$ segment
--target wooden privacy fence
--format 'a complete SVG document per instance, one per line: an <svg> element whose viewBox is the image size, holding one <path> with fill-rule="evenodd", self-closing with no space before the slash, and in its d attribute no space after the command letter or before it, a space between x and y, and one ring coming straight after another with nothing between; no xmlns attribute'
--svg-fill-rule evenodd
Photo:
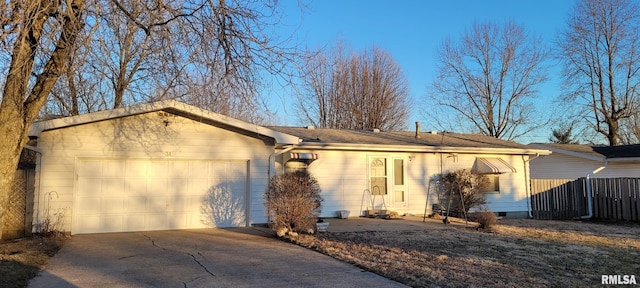
<svg viewBox="0 0 640 288"><path fill-rule="evenodd" d="M531 192L532 216L536 219L568 220L581 217L589 214L587 197L589 188L586 177L577 179L531 179ZM592 205L592 217L605 220L640 221L640 178L590 178Z"/></svg>

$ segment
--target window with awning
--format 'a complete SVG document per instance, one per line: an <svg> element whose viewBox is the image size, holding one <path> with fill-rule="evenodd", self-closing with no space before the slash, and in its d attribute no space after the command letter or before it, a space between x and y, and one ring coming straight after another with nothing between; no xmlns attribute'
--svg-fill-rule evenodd
<svg viewBox="0 0 640 288"><path fill-rule="evenodd" d="M488 174L496 174L511 173L515 173L516 169L506 161L500 158L482 158L478 157L475 161L472 170L473 173Z"/></svg>
<svg viewBox="0 0 640 288"><path fill-rule="evenodd" d="M289 158L285 164L285 172L292 172L302 170L307 170L310 163L318 158L318 154L314 153L290 153Z"/></svg>

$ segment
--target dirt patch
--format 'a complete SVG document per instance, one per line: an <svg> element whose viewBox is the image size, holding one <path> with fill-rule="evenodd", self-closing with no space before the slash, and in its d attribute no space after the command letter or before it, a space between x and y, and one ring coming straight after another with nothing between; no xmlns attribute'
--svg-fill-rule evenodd
<svg viewBox="0 0 640 288"><path fill-rule="evenodd" d="M414 287L436 286L445 287L507 287L548 286L579 287L600 285L602 275L634 275L640 271L640 225L611 225L564 221L518 220L502 220L490 232L462 227L421 231L352 232L322 234L315 236L303 235L291 240L303 246L312 248L338 259L349 262L386 277Z"/></svg>
<svg viewBox="0 0 640 288"><path fill-rule="evenodd" d="M33 237L0 242L0 287L5 287L9 288L18 287L26 287L30 279L36 276L38 272L48 261L62 246L66 238L62 236L50 237L45 237L35 236Z"/></svg>

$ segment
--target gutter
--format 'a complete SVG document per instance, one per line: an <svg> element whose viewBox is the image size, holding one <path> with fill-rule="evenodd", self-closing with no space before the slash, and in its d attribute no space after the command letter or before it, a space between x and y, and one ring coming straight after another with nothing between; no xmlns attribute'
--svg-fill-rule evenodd
<svg viewBox="0 0 640 288"><path fill-rule="evenodd" d="M524 169L523 167L526 186L525 185L526 194L528 199L527 204L528 217L531 219L533 218L532 211L532 205L531 201L532 195L531 196L530 177L528 171L529 171L527 163L541 156L537 152L534 157L530 157L526 160L523 154L522 156L523 162Z"/></svg>
<svg viewBox="0 0 640 288"><path fill-rule="evenodd" d="M591 176L592 176L601 171L607 168L608 163L609 161L605 159L604 161L604 165L594 170L588 174L587 174L586 178L587 200L587 206L588 214L586 215L580 216L579 219L589 219L593 217L593 197L592 193L591 180L590 182Z"/></svg>
<svg viewBox="0 0 640 288"><path fill-rule="evenodd" d="M338 143L325 143L303 142L296 147L311 149L339 150L362 151L385 152L405 152L428 153L449 153L468 154L485 153L511 155L529 155L533 154L550 155L552 151L541 149L522 149L518 148L486 147L466 147L444 146L407 145L375 144L360 144Z"/></svg>
<svg viewBox="0 0 640 288"><path fill-rule="evenodd" d="M284 149L278 152L271 153L268 158L268 179L271 179L271 170L272 164L271 166L272 160L273 158L274 160L276 156L280 155L292 150L292 149L296 148L296 145L291 145L283 147Z"/></svg>

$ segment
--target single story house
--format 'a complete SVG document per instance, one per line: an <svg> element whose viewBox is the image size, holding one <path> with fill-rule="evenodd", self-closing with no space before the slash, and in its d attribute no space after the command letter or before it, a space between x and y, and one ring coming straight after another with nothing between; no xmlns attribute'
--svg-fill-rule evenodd
<svg viewBox="0 0 640 288"><path fill-rule="evenodd" d="M335 217L339 211L349 210L352 216L360 216L365 209L384 208L398 212L420 214L432 211L429 204L436 200L429 179L440 173L465 168L491 175L494 185L488 193L489 209L507 216L524 217L529 210L529 160L536 155L547 155L549 151L489 137L448 133L395 132L316 129L309 127L265 127L245 122L175 101L169 100L39 122L32 124L29 135L37 146L32 148L38 151L34 198L34 228L56 224L57 228L73 234L215 227L237 227L268 222L262 197L270 177L287 170L307 169L318 179L324 199L322 217Z"/></svg>
<svg viewBox="0 0 640 288"><path fill-rule="evenodd" d="M600 146L595 146L576 144L539 144L537 143L528 145L533 148L549 150L552 154L539 157L531 160L531 179L563 179L592 178L621 178L625 177L634 178L640 178L640 145Z"/></svg>

